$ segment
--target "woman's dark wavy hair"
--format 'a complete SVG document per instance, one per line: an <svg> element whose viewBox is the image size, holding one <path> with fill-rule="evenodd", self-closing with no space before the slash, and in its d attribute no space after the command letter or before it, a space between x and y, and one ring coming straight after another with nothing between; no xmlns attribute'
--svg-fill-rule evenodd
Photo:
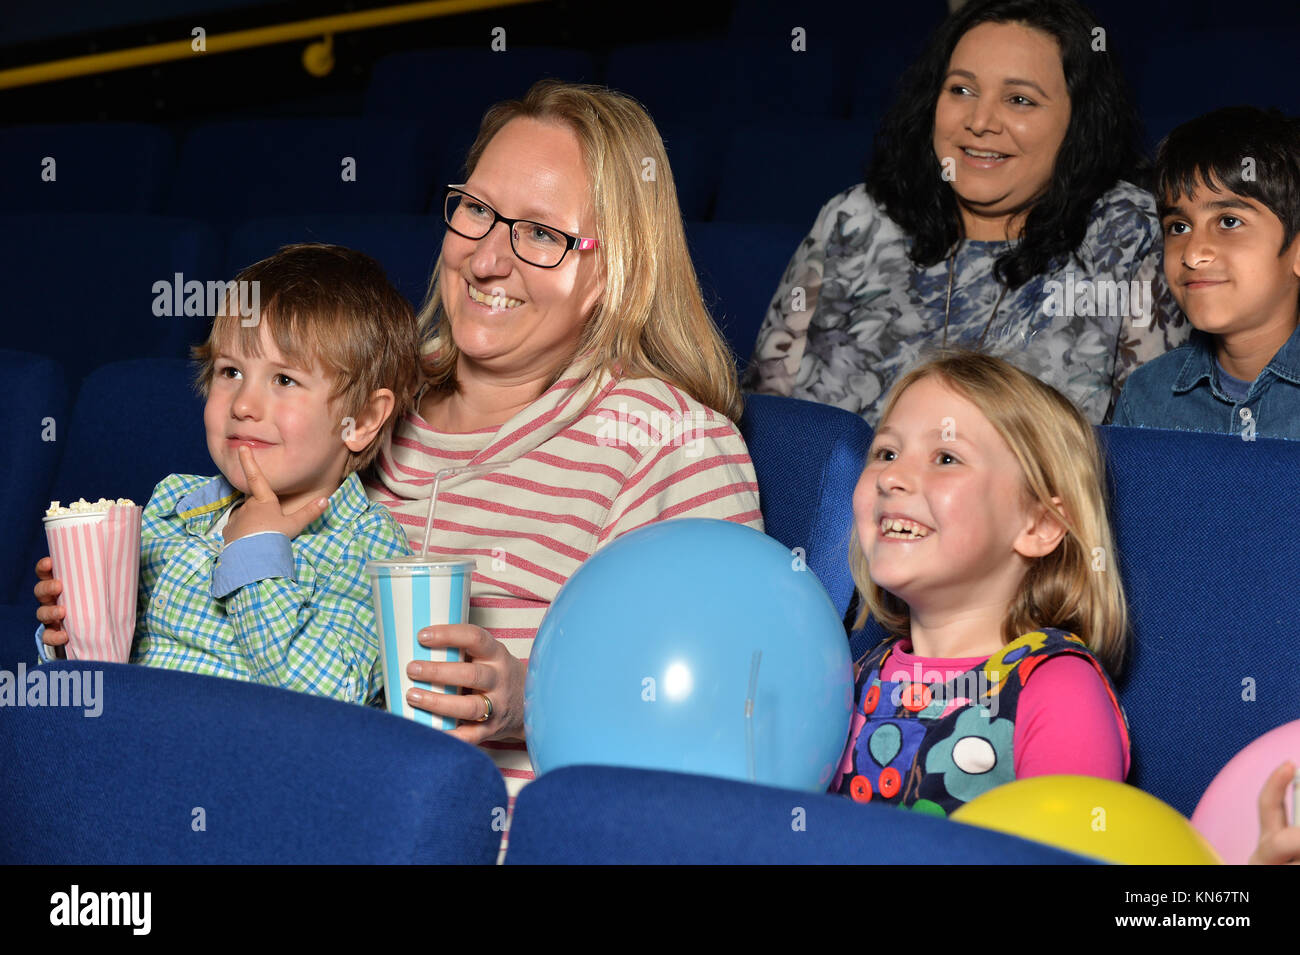
<svg viewBox="0 0 1300 955"><path fill-rule="evenodd" d="M1143 184L1147 167L1140 148L1141 126L1121 70L1106 35L1106 52L1093 52L1093 30L1099 26L1094 16L1075 0L971 0L941 23L921 56L903 74L898 98L885 116L875 138L874 155L865 175L868 192L914 241L909 257L922 268L942 260L962 236L962 222L953 189L935 187L943 182L933 146L934 115L953 50L965 32L982 23L1022 23L1053 36L1060 47L1072 114L1047 190L1031 205L1020 241L998 259L994 273L1000 282L1013 289L1064 261L1084 240L1092 204L1122 178Z"/></svg>

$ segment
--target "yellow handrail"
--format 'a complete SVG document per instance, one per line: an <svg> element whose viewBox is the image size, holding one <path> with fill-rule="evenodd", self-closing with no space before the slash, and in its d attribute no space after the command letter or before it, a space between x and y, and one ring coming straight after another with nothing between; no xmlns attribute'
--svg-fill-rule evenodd
<svg viewBox="0 0 1300 955"><path fill-rule="evenodd" d="M206 50L200 53L192 49L193 37L146 46L76 57L9 69L0 70L0 89L4 89L182 59L193 56L202 56L320 36L340 32L356 31L423 19L436 18L460 13L543 1L539 0L434 0L322 17L204 37Z"/></svg>

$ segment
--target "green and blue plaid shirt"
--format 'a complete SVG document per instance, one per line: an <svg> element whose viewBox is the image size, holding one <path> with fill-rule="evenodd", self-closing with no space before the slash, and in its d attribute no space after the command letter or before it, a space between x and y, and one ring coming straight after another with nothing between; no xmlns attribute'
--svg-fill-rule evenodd
<svg viewBox="0 0 1300 955"><path fill-rule="evenodd" d="M223 478L173 474L159 483L143 512L136 636L131 659L134 663L251 681L348 701L372 702L382 689L380 647L365 564L369 560L409 555L407 537L384 505L369 503L357 474L350 474L330 499L325 513L293 540L274 532L248 536L226 546L215 525L228 508L243 496Z"/></svg>

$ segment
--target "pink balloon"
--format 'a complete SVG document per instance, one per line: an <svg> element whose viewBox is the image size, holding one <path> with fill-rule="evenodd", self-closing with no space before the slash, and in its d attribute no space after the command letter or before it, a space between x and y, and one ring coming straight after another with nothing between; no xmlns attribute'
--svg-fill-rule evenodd
<svg viewBox="0 0 1300 955"><path fill-rule="evenodd" d="M1276 728L1259 737L1230 760L1217 775L1205 792L1191 818L1192 825L1211 843L1227 864L1246 864L1260 837L1258 805L1260 791L1270 774L1284 762L1291 761L1300 767L1300 719ZM1292 819L1291 825L1300 824L1300 820ZM1292 795L1288 786L1287 797Z"/></svg>

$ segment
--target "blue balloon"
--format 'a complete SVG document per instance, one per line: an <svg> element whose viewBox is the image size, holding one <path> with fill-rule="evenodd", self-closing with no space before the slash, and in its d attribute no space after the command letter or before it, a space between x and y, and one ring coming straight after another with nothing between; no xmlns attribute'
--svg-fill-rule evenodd
<svg viewBox="0 0 1300 955"><path fill-rule="evenodd" d="M844 626L823 586L798 555L756 530L727 521L691 518L657 522L622 536L584 562L561 589L539 628L527 669L524 718L528 751L538 774L566 765L597 764L659 769L719 776L818 792L830 784L847 737L853 702L852 665Z"/></svg>

